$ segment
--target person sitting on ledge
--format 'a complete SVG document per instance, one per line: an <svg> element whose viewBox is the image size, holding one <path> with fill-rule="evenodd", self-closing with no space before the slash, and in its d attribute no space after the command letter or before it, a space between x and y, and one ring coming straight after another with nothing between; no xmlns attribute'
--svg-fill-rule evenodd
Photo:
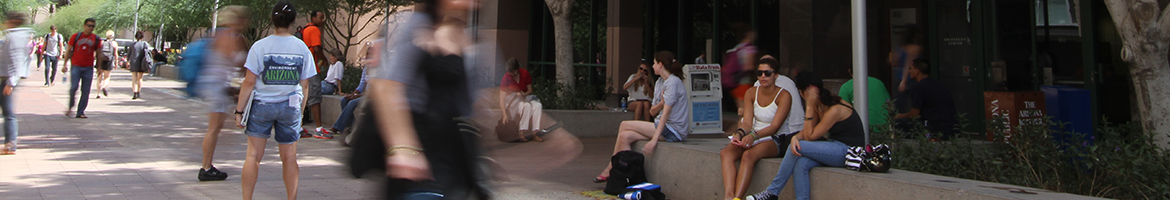
<svg viewBox="0 0 1170 200"><path fill-rule="evenodd" d="M864 135L865 131L861 119L850 103L844 101L830 93L824 86L823 80L813 73L803 72L796 76L796 85L802 96L806 101L804 129L792 137L791 142L781 163L779 171L766 190L744 198L748 200L775 200L788 182L790 177L795 176L793 180L796 199L810 199L811 190L809 173L812 168L821 166L838 167L845 167L845 155L850 146L860 146L865 145Z"/></svg>
<svg viewBox="0 0 1170 200"><path fill-rule="evenodd" d="M744 99L743 105L751 105L749 109L744 109L744 117L740 120L739 129L733 134L730 142L721 152L720 156L721 160L725 199L735 199L744 196L750 183L755 163L761 159L779 156L784 147L788 146L793 136L799 133L803 126L804 111L795 86L792 80L776 71L779 66L778 61L773 58L767 56L758 62L758 67L754 74L758 79L756 86L748 89ZM737 160L740 164L737 171L736 164Z"/></svg>
<svg viewBox="0 0 1170 200"><path fill-rule="evenodd" d="M651 154L658 141L679 142L684 141L689 133L689 127L687 120L690 116L690 111L686 106L689 100L686 89L683 84L683 65L675 61L675 57L670 51L661 51L656 53L653 68L654 72L666 80L655 87L663 87L661 95L661 101L652 108L651 113L660 109L661 113L654 123L634 120L623 121L619 127L619 133L615 144L614 155L621 151L630 150L633 143L637 141L649 141L642 149L644 154ZM593 181L598 183L607 181L612 165L608 165Z"/></svg>
<svg viewBox="0 0 1170 200"><path fill-rule="evenodd" d="M519 141L527 141L526 135L533 135L533 140L539 142L544 140L539 137L541 131L540 122L542 115L542 105L533 93L534 91L531 77L527 70L520 68L518 60L514 58L510 58L505 64L508 70L501 81L500 86L500 99L502 115L502 121L506 123L512 120L519 120Z"/></svg>

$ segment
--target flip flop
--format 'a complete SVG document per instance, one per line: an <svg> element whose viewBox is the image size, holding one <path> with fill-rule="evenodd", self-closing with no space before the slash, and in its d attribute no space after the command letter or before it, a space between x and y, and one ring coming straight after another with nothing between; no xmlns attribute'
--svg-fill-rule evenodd
<svg viewBox="0 0 1170 200"><path fill-rule="evenodd" d="M75 117L77 118L88 118L87 116L83 114L80 114Z"/></svg>
<svg viewBox="0 0 1170 200"><path fill-rule="evenodd" d="M604 176L599 176L593 179L594 184L595 183L602 183L607 181L608 177Z"/></svg>

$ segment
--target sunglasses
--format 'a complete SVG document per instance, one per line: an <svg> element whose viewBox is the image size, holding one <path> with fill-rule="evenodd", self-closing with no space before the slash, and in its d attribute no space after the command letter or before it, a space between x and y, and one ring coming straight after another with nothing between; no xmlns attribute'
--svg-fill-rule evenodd
<svg viewBox="0 0 1170 200"><path fill-rule="evenodd" d="M86 24L85 26L90 28L94 28L96 26L93 24Z"/></svg>
<svg viewBox="0 0 1170 200"><path fill-rule="evenodd" d="M774 70L757 70L755 73L756 76L764 76L769 77L776 73Z"/></svg>
<svg viewBox="0 0 1170 200"><path fill-rule="evenodd" d="M644 68L639 68L639 70L644 71L650 71L648 69Z"/></svg>

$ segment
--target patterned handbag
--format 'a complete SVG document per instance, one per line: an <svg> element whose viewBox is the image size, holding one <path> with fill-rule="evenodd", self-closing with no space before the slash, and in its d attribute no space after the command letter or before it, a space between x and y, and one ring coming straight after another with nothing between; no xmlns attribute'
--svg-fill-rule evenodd
<svg viewBox="0 0 1170 200"><path fill-rule="evenodd" d="M886 144L881 144L869 149L864 146L857 146L849 148L846 155L846 164L845 168L858 171L867 172L886 172L890 169L891 161L891 153L889 148Z"/></svg>

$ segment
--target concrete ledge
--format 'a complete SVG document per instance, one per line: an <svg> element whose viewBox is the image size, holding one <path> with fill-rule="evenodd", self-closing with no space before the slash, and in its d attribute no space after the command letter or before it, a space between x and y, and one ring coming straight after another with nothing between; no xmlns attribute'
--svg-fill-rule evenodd
<svg viewBox="0 0 1170 200"><path fill-rule="evenodd" d="M1054 192L1040 189L948 177L894 169L887 173L863 173L840 168L818 167L811 172L812 195L814 199L1009 199L1101 199L1099 198ZM723 188L719 152L727 143L727 139L691 139L685 142L677 143L660 142L653 154L647 157L646 169L649 181L663 186L663 191L667 197L674 199L723 199ZM782 158L772 158L759 161L753 173L751 184L746 193L751 194L764 190L777 173ZM779 196L783 199L790 199L794 197L792 179ZM1035 194L1014 193L1008 190L1021 189ZM638 152L646 142L638 142L633 146Z"/></svg>
<svg viewBox="0 0 1170 200"><path fill-rule="evenodd" d="M177 66L171 65L161 65L156 68L156 76L170 79L179 81L183 81L182 80L179 76L179 70Z"/></svg>
<svg viewBox="0 0 1170 200"><path fill-rule="evenodd" d="M549 117L553 119L558 119L562 126L562 128L578 137L609 137L616 136L621 122L627 120L633 120L633 112L617 112L605 110L544 110L545 116Z"/></svg>
<svg viewBox="0 0 1170 200"><path fill-rule="evenodd" d="M321 110L321 118L323 127L327 128L332 126L337 120L344 108L341 107L341 99L345 97L338 95L322 95L322 101L320 106Z"/></svg>

